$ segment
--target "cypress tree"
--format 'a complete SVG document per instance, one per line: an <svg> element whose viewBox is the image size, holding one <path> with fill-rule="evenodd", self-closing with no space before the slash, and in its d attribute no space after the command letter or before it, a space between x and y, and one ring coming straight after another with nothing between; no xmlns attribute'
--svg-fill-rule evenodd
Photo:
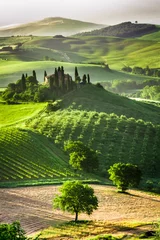
<svg viewBox="0 0 160 240"><path fill-rule="evenodd" d="M47 78L47 73L48 72L44 71L44 83L45 81L46 76Z"/></svg>
<svg viewBox="0 0 160 240"><path fill-rule="evenodd" d="M35 80L37 80L36 73L35 69L34 71L33 69L33 76Z"/></svg>
<svg viewBox="0 0 160 240"><path fill-rule="evenodd" d="M26 79L24 74L22 74L21 83L22 92L23 91L27 90L26 89Z"/></svg>
<svg viewBox="0 0 160 240"><path fill-rule="evenodd" d="M64 81L65 76L64 73L64 69L62 65L61 67L61 86L62 90L65 90L65 79Z"/></svg>
<svg viewBox="0 0 160 240"><path fill-rule="evenodd" d="M87 74L87 79L89 85L90 83L90 76L91 75Z"/></svg>
<svg viewBox="0 0 160 240"><path fill-rule="evenodd" d="M38 84L36 73L35 69L34 71L33 69L33 82L34 84Z"/></svg>
<svg viewBox="0 0 160 240"><path fill-rule="evenodd" d="M75 81L77 81L79 76L77 67L75 67Z"/></svg>
<svg viewBox="0 0 160 240"><path fill-rule="evenodd" d="M58 71L56 67L55 69L55 74L54 72L55 78L55 83L56 87L59 87L59 82Z"/></svg>
<svg viewBox="0 0 160 240"><path fill-rule="evenodd" d="M84 74L82 80L84 85L85 84L86 84L87 81L85 80L87 79L86 74Z"/></svg>

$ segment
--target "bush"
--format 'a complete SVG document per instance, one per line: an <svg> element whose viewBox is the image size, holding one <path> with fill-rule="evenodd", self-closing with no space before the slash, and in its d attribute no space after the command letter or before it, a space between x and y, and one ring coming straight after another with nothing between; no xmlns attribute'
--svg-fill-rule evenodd
<svg viewBox="0 0 160 240"><path fill-rule="evenodd" d="M128 164L122 163L115 163L113 166L112 165L108 171L108 172L110 175L110 179L117 187L120 191L124 192L130 187L136 187L138 186L141 179L141 172L139 168L135 165L127 163Z"/></svg>
<svg viewBox="0 0 160 240"><path fill-rule="evenodd" d="M48 103L46 107L46 112L50 112L59 110L61 107L61 101L56 101L53 103Z"/></svg>

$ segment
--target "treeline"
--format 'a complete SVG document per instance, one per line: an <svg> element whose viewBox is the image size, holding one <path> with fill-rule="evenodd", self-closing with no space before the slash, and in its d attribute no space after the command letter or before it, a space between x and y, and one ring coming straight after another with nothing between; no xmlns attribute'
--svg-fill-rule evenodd
<svg viewBox="0 0 160 240"><path fill-rule="evenodd" d="M118 93L122 93L126 92L130 90L141 90L147 86L150 87L156 86L160 86L160 79L153 79L149 80L146 80L142 82L138 83L136 81L130 80L125 81L121 80L120 82L120 80L116 80L112 82L105 82L101 83L103 86L104 87L108 90L112 92Z"/></svg>
<svg viewBox="0 0 160 240"><path fill-rule="evenodd" d="M109 91L120 94L126 95L132 97L144 98L147 99L160 101L160 79L152 79L150 80L146 80L140 83L132 80L122 81L116 80L112 82L105 82L101 83L102 86Z"/></svg>
<svg viewBox="0 0 160 240"><path fill-rule="evenodd" d="M39 84L39 82L37 79L36 71L34 69L31 76L29 76L26 74L22 74L22 75L21 79L17 80L16 83L9 83L7 89L2 93L2 98L7 101L8 105L10 103L16 103L20 101L27 101L42 102L48 100L54 100L58 97L66 93L71 91L76 88L78 84L83 84L90 83L90 75L88 74L84 74L81 79L79 75L77 67L75 67L75 78L73 82L71 75L65 73L64 70L63 66L59 67L54 69L54 74L48 76L46 71L44 71L44 80L43 84Z"/></svg>
<svg viewBox="0 0 160 240"><path fill-rule="evenodd" d="M158 69L152 69L148 67L150 66L147 66L144 68L137 66L136 66L132 68L128 66L124 66L122 69L122 71L128 72L130 73L143 75L156 77L160 77L160 70Z"/></svg>

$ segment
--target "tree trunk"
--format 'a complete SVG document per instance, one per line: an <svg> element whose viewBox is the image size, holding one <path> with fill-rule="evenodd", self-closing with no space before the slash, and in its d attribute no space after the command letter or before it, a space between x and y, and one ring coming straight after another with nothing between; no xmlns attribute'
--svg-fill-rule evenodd
<svg viewBox="0 0 160 240"><path fill-rule="evenodd" d="M76 212L75 221L76 223L78 220L78 212Z"/></svg>

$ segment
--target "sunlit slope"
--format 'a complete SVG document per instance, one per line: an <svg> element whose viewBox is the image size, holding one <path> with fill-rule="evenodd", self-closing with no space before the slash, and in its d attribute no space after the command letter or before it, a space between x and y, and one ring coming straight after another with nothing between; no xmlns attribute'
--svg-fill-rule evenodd
<svg viewBox="0 0 160 240"><path fill-rule="evenodd" d="M11 28L7 27L7 28L0 29L0 36L4 36L23 35L30 35L47 36L59 34L69 35L84 31L89 31L94 29L98 29L102 27L104 27L104 25L81 21L70 19L58 17L50 17L39 21L13 26Z"/></svg>
<svg viewBox="0 0 160 240"><path fill-rule="evenodd" d="M150 105L133 101L110 93L93 86L86 87L83 88L70 94L64 98L64 104L61 110L56 112L44 115L29 121L26 123L27 127L33 128L37 130L41 133L52 139L58 147L63 147L64 141L71 140L80 140L97 151L100 161L100 172L104 172L106 176L106 169L112 164L116 162L129 162L137 164L143 169L146 175L158 174L159 164L158 157L160 153L159 145L160 143L160 127L145 121L150 121L159 123L160 112L160 108ZM144 120L139 120L140 118Z"/></svg>
<svg viewBox="0 0 160 240"><path fill-rule="evenodd" d="M19 79L20 79L23 73L27 73L29 77L31 74L32 76L32 71L35 70L36 72L38 81L41 83L44 81L44 70L46 70L48 75L53 74L56 67L61 66L65 67L64 68L65 72L70 74L74 81L74 77L75 65L76 67L77 65L79 74L81 77L81 79L84 74L90 74L91 82L95 83L96 82L102 82L118 80L128 80L143 81L148 79L152 79L152 77L141 75L135 75L126 73L121 71L113 70L111 66L111 71L107 71L104 66L95 64L90 64L68 63L64 62L46 61L34 61L30 62L14 61L0 61L0 87L6 87L9 83L14 82L15 82Z"/></svg>
<svg viewBox="0 0 160 240"><path fill-rule="evenodd" d="M11 51L0 51L0 57L1 59L0 64L3 64L4 61L7 66L7 61L21 61L25 62L32 61L46 61L45 64L47 65L51 64L47 60L69 62L77 64L78 63L108 63L111 68L119 70L125 65L128 65L132 67L136 66L145 67L148 65L151 68L159 68L159 62L160 55L159 40L158 38L153 40L154 36L150 39L140 38L142 39L134 38L128 39L112 37L90 36L85 37L81 36L76 38L53 37L21 37L23 38L17 37L10 38L10 44L7 38L0 39L2 46L6 46L19 43L23 43L18 49ZM22 69L24 65L19 65Z"/></svg>
<svg viewBox="0 0 160 240"><path fill-rule="evenodd" d="M48 179L46 178L55 179L60 178L67 177L72 175L72 170L70 170L66 157L59 149L55 147L53 143L49 141L46 137L37 133L27 130L15 128L1 128L0 131L0 181L17 181L31 179Z"/></svg>
<svg viewBox="0 0 160 240"><path fill-rule="evenodd" d="M3 127L11 125L23 124L26 120L40 113L40 112L42 113L44 108L46 105L46 103L26 103L24 104L18 104L14 105L0 104L0 127Z"/></svg>
<svg viewBox="0 0 160 240"><path fill-rule="evenodd" d="M76 90L65 96L64 95L63 102L63 107L66 108L70 108L89 111L105 112L106 114L114 113L120 116L124 115L129 118L129 117L133 117L136 119L142 119L149 122L149 121L154 123L159 124L160 112L160 108L152 105L141 102L131 100L125 97L123 97L100 88L96 86L91 84L91 85L82 86L82 87Z"/></svg>

